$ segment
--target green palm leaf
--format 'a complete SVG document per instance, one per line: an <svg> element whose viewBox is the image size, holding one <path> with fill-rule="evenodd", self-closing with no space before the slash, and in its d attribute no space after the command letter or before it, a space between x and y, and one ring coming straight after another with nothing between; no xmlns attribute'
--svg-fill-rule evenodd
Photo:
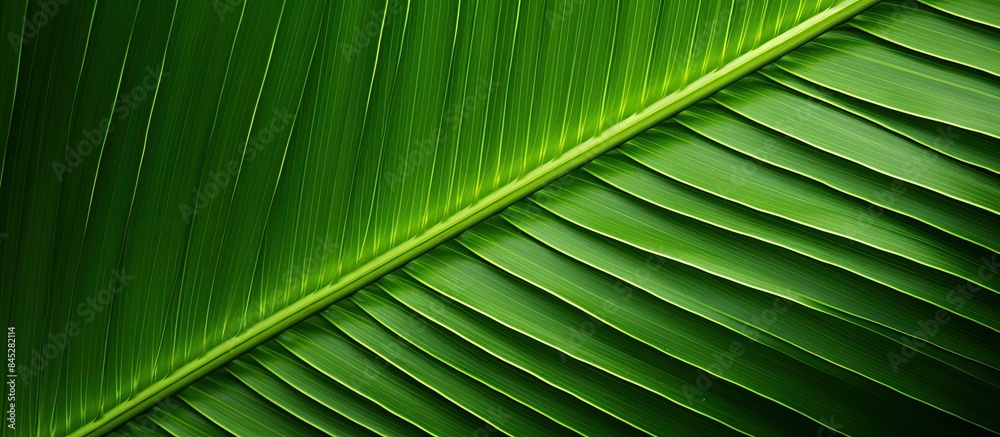
<svg viewBox="0 0 1000 437"><path fill-rule="evenodd" d="M838 432L849 434L999 432L1000 374L997 271L999 193L997 38L991 2L967 0L871 3L786 1L585 4L574 2L417 4L144 2L117 8L98 3L65 5L3 62L13 81L2 95L11 102L0 185L5 211L3 286L7 326L17 326L20 357L39 347L40 365L21 358L18 434L302 435L777 434ZM4 16L32 17L43 5L5 5ZM100 137L84 155L79 147L92 134ZM134 86L151 83L143 98ZM44 348L59 341L54 358Z"/></svg>

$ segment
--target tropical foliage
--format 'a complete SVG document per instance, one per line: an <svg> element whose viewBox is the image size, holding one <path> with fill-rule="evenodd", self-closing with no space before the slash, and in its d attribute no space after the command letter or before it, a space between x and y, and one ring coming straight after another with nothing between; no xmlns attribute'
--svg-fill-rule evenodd
<svg viewBox="0 0 1000 437"><path fill-rule="evenodd" d="M1000 431L1000 285L996 285L1000 244L1000 117L1000 7L990 0L653 2L391 2L177 2L4 4L3 22L22 31L3 60L6 136L0 187L3 205L3 318L17 330L17 434L236 435L462 435L971 434Z"/></svg>

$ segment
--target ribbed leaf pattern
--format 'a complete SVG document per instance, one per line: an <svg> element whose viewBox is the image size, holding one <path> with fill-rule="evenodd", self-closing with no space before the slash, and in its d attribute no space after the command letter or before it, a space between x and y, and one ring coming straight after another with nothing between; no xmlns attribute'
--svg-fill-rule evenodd
<svg viewBox="0 0 1000 437"><path fill-rule="evenodd" d="M603 1L559 0L436 1L377 0L4 0L0 6L0 23L6 46L0 56L0 319L18 331L20 435L59 435L109 430L177 390L472 225L675 112L737 77L873 4L877 0Z"/></svg>
<svg viewBox="0 0 1000 437"><path fill-rule="evenodd" d="M238 434L248 423L218 405L246 405L245 415L269 418L269 425L314 434L357 425L377 434L488 435L496 430L510 435L693 435L748 434L961 435L1000 430L1000 352L1000 302L998 276L1000 177L997 172L1000 86L988 59L963 51L966 44L982 43L978 50L995 50L998 32L969 21L959 1L928 1L931 6L887 2L635 138L291 330L179 395L176 417L196 411L222 428ZM150 421L167 430L176 429L174 414ZM911 32L911 20L945 33Z"/></svg>

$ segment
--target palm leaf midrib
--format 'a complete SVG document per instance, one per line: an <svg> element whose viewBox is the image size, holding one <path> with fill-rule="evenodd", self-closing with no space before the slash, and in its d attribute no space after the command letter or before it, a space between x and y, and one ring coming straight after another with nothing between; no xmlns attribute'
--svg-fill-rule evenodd
<svg viewBox="0 0 1000 437"><path fill-rule="evenodd" d="M640 112L623 120L518 179L511 182L414 237L367 262L339 279L271 315L233 337L217 345L202 355L108 411L96 420L74 431L71 435L105 432L111 430L160 401L294 325L437 246L580 166L763 66L877 3L879 0L849 0L816 15L709 74L699 78L681 90L655 102Z"/></svg>

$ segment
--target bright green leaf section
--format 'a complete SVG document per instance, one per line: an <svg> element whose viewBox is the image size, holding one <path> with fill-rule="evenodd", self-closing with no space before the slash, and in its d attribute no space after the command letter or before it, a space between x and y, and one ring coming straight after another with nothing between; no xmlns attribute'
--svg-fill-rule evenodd
<svg viewBox="0 0 1000 437"><path fill-rule="evenodd" d="M962 315L996 331L1000 331L997 294L984 295L983 300L974 301L960 306L949 302L944 291L954 283L954 277L939 271L924 268L903 257L888 256L883 252L855 244L848 240L804 226L797 225L691 188L675 181L658 175L621 156L607 156L588 166L588 170L615 187L669 210L740 234L757 238L847 270Z"/></svg>
<svg viewBox="0 0 1000 437"><path fill-rule="evenodd" d="M995 75L1000 74L1000 37L992 29L975 26L954 17L899 0L894 0L880 3L852 21L851 24L871 34L914 50L984 71Z"/></svg>
<svg viewBox="0 0 1000 437"><path fill-rule="evenodd" d="M959 239L935 232L917 223L889 214L870 213L865 202L830 190L821 184L770 166L758 165L755 161L674 125L667 125L650 131L647 135L625 145L621 150L637 161L667 176L740 204L829 233L849 238L864 244L909 258L978 283L984 282L978 276L980 251Z"/></svg>
<svg viewBox="0 0 1000 437"><path fill-rule="evenodd" d="M1000 151L995 146L996 139L982 134L965 130L946 124L897 112L884 111L879 106L820 87L773 66L762 68L762 73L771 79L783 85L871 121L940 153L970 164L978 166L996 173L1000 173ZM948 207L962 209L962 215L983 213L970 212L970 208L955 205ZM913 163L913 167L920 168L922 162L933 158L926 154L918 161Z"/></svg>
<svg viewBox="0 0 1000 437"><path fill-rule="evenodd" d="M991 109L1000 104L1000 84L990 78L964 73L960 68L882 43L872 37L855 31L837 30L826 34L799 50L784 57L777 65L801 77L860 99L877 103L891 109L950 124L999 138L1000 132L995 123L996 116ZM938 96L949 96L945 100Z"/></svg>
<svg viewBox="0 0 1000 437"><path fill-rule="evenodd" d="M807 98L766 82L756 81L751 78L740 82L719 93L715 99L728 108L750 119L829 153L903 181L909 182L996 213L1000 212L1000 184L994 178L950 160L923 160L923 148L893 133L831 107L811 101ZM985 112L988 106L984 103L976 109ZM922 163L918 172L913 169L916 162ZM797 117L789 118L788 113L794 113ZM943 94L951 91L939 91Z"/></svg>
<svg viewBox="0 0 1000 437"><path fill-rule="evenodd" d="M1000 5L991 0L926 0L923 2L930 6L947 12L963 18L1000 28Z"/></svg>

